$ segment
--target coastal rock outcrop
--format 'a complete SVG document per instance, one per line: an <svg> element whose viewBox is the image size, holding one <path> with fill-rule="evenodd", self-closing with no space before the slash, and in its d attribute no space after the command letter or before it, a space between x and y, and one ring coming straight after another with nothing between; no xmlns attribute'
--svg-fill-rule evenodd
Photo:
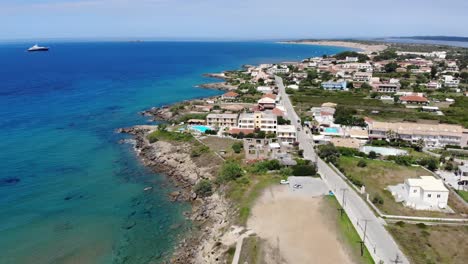
<svg viewBox="0 0 468 264"><path fill-rule="evenodd" d="M160 140L151 144L145 137L157 127L155 126L136 126L134 127L118 129L117 132L134 135L134 148L144 165L159 173L162 173L171 179L177 188L177 190L170 193L169 198L173 201L190 201L192 204L192 210L191 214L187 216L195 223L195 227L192 233L187 236L177 247L175 253L169 263L219 263L218 261L223 255L230 245L226 245L219 242L225 232L229 226L229 213L231 205L219 191L208 197L200 197L195 194L193 190L194 185L201 179L214 179L213 164L201 165L190 155L192 147L190 143L182 142L168 142ZM124 228L133 228L132 223L127 223Z"/></svg>

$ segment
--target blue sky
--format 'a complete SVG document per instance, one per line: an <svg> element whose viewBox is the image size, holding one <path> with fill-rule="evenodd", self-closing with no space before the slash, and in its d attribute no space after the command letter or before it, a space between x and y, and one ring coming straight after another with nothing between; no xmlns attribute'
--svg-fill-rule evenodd
<svg viewBox="0 0 468 264"><path fill-rule="evenodd" d="M433 35L447 35L468 36L468 0L293 0L133 0L0 0L0 39L86 38L152 38L175 39L249 39L310 38L373 37L390 36Z"/></svg>

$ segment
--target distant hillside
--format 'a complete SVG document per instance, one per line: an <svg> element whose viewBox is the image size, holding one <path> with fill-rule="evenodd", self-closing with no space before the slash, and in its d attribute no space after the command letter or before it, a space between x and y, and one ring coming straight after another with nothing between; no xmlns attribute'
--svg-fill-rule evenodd
<svg viewBox="0 0 468 264"><path fill-rule="evenodd" d="M453 41L464 42L468 42L468 37L449 36L413 36L409 37L393 37L395 38L404 39L408 39L427 40L446 41Z"/></svg>

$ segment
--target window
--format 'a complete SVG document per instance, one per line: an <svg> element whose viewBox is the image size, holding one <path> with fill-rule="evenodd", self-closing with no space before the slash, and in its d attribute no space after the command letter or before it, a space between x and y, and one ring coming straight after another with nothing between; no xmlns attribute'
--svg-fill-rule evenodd
<svg viewBox="0 0 468 264"><path fill-rule="evenodd" d="M415 189L414 188L413 193L416 193L417 191L417 189Z"/></svg>
<svg viewBox="0 0 468 264"><path fill-rule="evenodd" d="M429 195L426 197L430 198L431 196L431 194L427 194Z"/></svg>
<svg viewBox="0 0 468 264"><path fill-rule="evenodd" d="M442 196L439 194L437 194L437 198L440 198Z"/></svg>

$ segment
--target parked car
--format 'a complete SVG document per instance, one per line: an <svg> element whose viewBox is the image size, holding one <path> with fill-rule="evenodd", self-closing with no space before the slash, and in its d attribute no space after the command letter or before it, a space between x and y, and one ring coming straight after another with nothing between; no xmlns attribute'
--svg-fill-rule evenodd
<svg viewBox="0 0 468 264"><path fill-rule="evenodd" d="M281 179L280 184L286 184L284 185L289 184L289 181L287 180L282 180Z"/></svg>
<svg viewBox="0 0 468 264"><path fill-rule="evenodd" d="M302 189L303 186L300 184L295 184L293 187L293 188L298 189Z"/></svg>

